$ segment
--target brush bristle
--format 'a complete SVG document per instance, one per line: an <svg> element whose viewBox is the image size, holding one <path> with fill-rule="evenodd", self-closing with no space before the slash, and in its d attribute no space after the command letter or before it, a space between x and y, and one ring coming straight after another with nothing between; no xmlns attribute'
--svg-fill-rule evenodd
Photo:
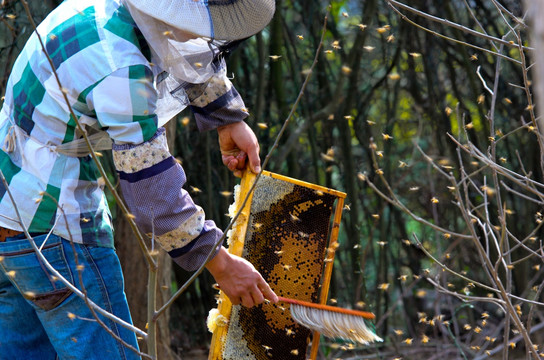
<svg viewBox="0 0 544 360"><path fill-rule="evenodd" d="M342 314L337 312L315 309L300 305L292 304L290 307L290 311L293 318L299 324L312 330L317 331L329 338L341 338L367 345L373 342L379 342L384 341L374 333L366 324L364 318L358 316Z"/></svg>

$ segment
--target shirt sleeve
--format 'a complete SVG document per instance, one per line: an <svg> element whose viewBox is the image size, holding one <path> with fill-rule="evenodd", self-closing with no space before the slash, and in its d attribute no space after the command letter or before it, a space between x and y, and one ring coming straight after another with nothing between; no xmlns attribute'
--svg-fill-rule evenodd
<svg viewBox="0 0 544 360"><path fill-rule="evenodd" d="M222 235L222 231L211 220L206 220L203 209L194 203L188 192L183 189L186 181L186 177L182 167L170 154L164 128L157 129L155 111L156 95L148 71L143 67L139 67L122 69L104 79L92 89L88 96L94 106L99 124L109 133L114 142L112 148L114 164L119 176L120 186L125 202L140 229L168 252L176 263L188 271L196 270L200 266L210 253L220 249L215 245Z"/></svg>
<svg viewBox="0 0 544 360"><path fill-rule="evenodd" d="M248 116L248 112L241 97L226 74L226 68L222 67L219 71L214 74L206 84L193 84L188 86L185 90L188 96L190 103L190 107L194 114L199 131L205 131L217 128L217 127L241 121Z"/></svg>

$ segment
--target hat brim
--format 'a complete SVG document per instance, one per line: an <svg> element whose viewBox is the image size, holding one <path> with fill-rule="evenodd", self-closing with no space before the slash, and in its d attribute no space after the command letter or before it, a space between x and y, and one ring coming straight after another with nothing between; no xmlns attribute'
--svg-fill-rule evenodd
<svg viewBox="0 0 544 360"><path fill-rule="evenodd" d="M272 19L275 9L275 0L210 0L206 1L200 0L179 0L175 1L159 0L155 1L143 0L124 0L143 13L179 29L201 36L221 40L237 40L247 38L261 31Z"/></svg>

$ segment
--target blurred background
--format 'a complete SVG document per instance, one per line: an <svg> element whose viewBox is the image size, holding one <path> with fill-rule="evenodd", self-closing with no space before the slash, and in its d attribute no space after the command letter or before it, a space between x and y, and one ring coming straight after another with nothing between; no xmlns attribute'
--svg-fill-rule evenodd
<svg viewBox="0 0 544 360"><path fill-rule="evenodd" d="M259 137L262 158L271 153L266 170L347 192L329 300L330 304L375 312L377 332L386 342L365 347L322 338L319 356L324 359L431 359L538 358L543 355L544 331L542 220L544 199L542 138L535 108L532 66L538 51L530 46L532 24L520 1L468 0L425 1L362 0L358 1L278 0L275 17L264 31L241 44L228 59L228 71L250 114L247 121ZM225 214L233 199L231 193L238 180L222 165L215 131L199 133L188 110L167 125L173 155L181 161L188 176L187 189L219 227L225 228L230 220ZM204 322L210 309L216 306L211 276L204 272L172 306L168 315L161 320L161 359L205 359L211 338ZM144 260L122 216L117 217L116 243L126 274L127 293L137 326L146 326L146 270ZM11 65L32 29L20 1L4 0L0 11L0 94L4 94ZM164 253L161 257L161 304L191 276L175 266ZM52 0L28 1L37 23L60 2ZM311 79L276 149L272 147L308 75ZM111 160L105 155L104 164L112 170ZM326 29L321 43L327 13Z"/></svg>

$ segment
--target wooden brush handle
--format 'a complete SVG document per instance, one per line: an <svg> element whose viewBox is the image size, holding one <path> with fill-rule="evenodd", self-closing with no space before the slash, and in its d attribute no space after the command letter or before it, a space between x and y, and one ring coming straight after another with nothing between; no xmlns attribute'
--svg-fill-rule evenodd
<svg viewBox="0 0 544 360"><path fill-rule="evenodd" d="M344 314L348 315L352 315L362 317L368 319L375 319L375 315L373 313L360 311L349 309L330 306L322 304L318 304L304 301L287 298L278 296L279 300L286 303L298 305L317 309L326 311L330 311Z"/></svg>

